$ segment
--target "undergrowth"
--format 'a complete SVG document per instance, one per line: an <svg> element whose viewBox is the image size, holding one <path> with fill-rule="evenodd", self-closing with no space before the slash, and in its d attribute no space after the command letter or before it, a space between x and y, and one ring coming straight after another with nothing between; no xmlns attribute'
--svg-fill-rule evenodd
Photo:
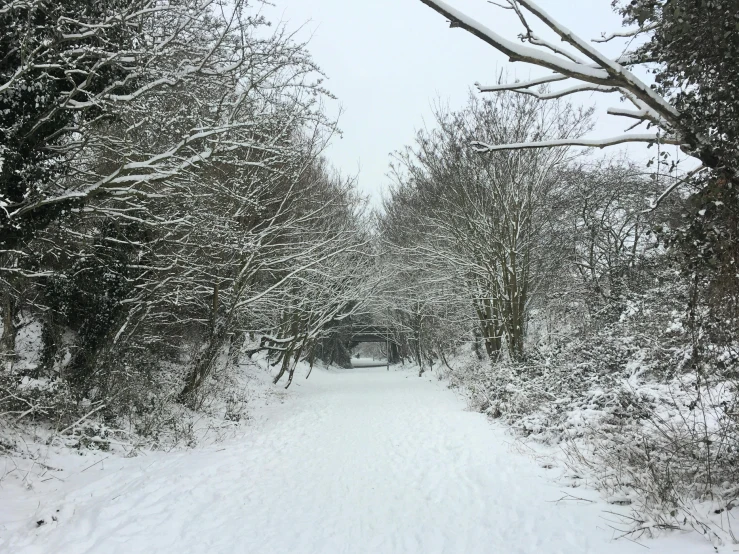
<svg viewBox="0 0 739 554"><path fill-rule="evenodd" d="M732 523L739 501L739 407L737 403L739 364L737 345L713 343L705 333L699 337L699 349L681 322L682 316L673 306L649 298L632 300L618 319L571 340L562 340L553 345L541 345L522 363L503 361L494 363L472 356L460 357L448 376L453 386L466 389L472 408L504 422L520 435L539 442L561 446L566 462L575 472L586 472L611 503L630 507L632 513L624 519L630 533L639 537L668 529L694 528L717 546L737 543Z"/></svg>

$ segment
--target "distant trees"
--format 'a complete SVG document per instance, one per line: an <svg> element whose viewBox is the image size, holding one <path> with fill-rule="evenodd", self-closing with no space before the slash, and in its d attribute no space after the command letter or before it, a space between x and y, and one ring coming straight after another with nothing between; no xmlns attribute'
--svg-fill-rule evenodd
<svg viewBox="0 0 739 554"><path fill-rule="evenodd" d="M389 231L400 223L386 222L386 238L395 249L410 251L412 256L426 260L427 272L447 271L464 284L489 356L496 360L504 344L513 359L523 359L527 316L533 298L558 261L557 214L565 188L562 170L572 155L567 149L503 152L480 155L469 146L473 141L482 139L509 142L524 142L530 138L559 140L579 136L589 128L589 113L575 110L562 101L547 104L532 98L505 93L486 100L471 98L466 108L457 112L438 109L436 115L437 128L420 132L414 145L398 155L397 184L386 206L387 218L398 218L408 228L403 233L413 236L410 241L400 233Z"/></svg>
<svg viewBox="0 0 739 554"><path fill-rule="evenodd" d="M669 199L662 210L645 211L645 199L656 198L666 185L641 167L620 158L588 159L567 148L476 152L473 140L524 142L533 135L545 140L563 140L586 132L591 126L590 112L575 109L563 100L547 101L503 91L490 98L471 97L466 106L458 111L438 107L434 127L418 132L415 143L396 155L394 172L395 180L378 225L387 252L382 258L395 308L395 318L411 337L423 335L425 343L447 353L463 342L479 342L490 361L526 362L544 342L556 341L565 328L591 330L618 320L634 292L641 291L660 270L643 270L649 265L665 266L665 241L657 229L669 224L681 203Z"/></svg>
<svg viewBox="0 0 739 554"><path fill-rule="evenodd" d="M573 165L562 175L568 186L560 206L564 209L565 221L569 227L564 234L571 239L571 250L566 258L573 263L576 273L576 281L584 287L583 294L589 297L588 307L616 316L623 310L624 294L635 285L629 281L631 272L643 257L646 249L655 245L654 223L658 220L654 212L644 210L645 199L659 192L659 184L645 174L645 168L619 158L606 159L595 162Z"/></svg>

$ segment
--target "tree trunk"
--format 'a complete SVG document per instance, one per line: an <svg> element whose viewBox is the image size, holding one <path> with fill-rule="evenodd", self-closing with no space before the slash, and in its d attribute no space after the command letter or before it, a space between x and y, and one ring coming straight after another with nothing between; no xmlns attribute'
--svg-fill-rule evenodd
<svg viewBox="0 0 739 554"><path fill-rule="evenodd" d="M293 361L290 367L288 381L285 387L285 389L289 388L293 380L295 370L303 351L304 345L300 345L302 346L298 349L293 358Z"/></svg>
<svg viewBox="0 0 739 554"><path fill-rule="evenodd" d="M188 403L192 401L196 393L205 382L212 372L217 362L224 347L230 348L232 336L224 333L220 333L210 339L206 348L198 358L193 368L188 375L185 386L178 396L177 401L183 403Z"/></svg>
<svg viewBox="0 0 739 554"><path fill-rule="evenodd" d="M309 358L309 370L306 376L307 380L311 375L315 360L316 354L316 346L315 341L313 341L311 346Z"/></svg>
<svg viewBox="0 0 739 554"><path fill-rule="evenodd" d="M219 286L216 282L213 289L209 338L206 348L198 358L187 378L185 386L177 398L178 402L191 404L197 392L210 375L224 346L230 348L233 337L227 333L229 320L219 321L218 315L219 307Z"/></svg>
<svg viewBox="0 0 739 554"><path fill-rule="evenodd" d="M400 359L399 349L397 344L391 342L388 355L389 355L389 360L391 364L395 364L399 363Z"/></svg>
<svg viewBox="0 0 739 554"><path fill-rule="evenodd" d="M49 310L45 315L43 323L42 334L42 339L43 347L39 372L42 368L43 371L50 374L58 362L60 362L60 352L62 341L62 333L63 329L56 323L53 311ZM59 368L61 372L61 366Z"/></svg>
<svg viewBox="0 0 739 554"><path fill-rule="evenodd" d="M282 361L281 365L280 370L277 375L273 380L273 384L277 384L287 370L289 366L291 358L292 351L293 350L286 346L286 350L282 354Z"/></svg>
<svg viewBox="0 0 739 554"><path fill-rule="evenodd" d="M494 305L490 298L485 298L479 301L475 301L475 309L477 313L480 324L480 329L487 354L490 360L494 362L498 360L502 346L502 335L503 331L499 323L499 318Z"/></svg>
<svg viewBox="0 0 739 554"><path fill-rule="evenodd" d="M473 348L476 356L478 360L482 360L483 358L480 341L480 331L476 325L473 330Z"/></svg>
<svg viewBox="0 0 739 554"><path fill-rule="evenodd" d="M3 304L2 308L3 318L3 332L0 352L3 356L6 368L9 372L12 368L15 356L16 332L16 328L14 324L14 319L16 308L16 303L9 290L6 290L3 296Z"/></svg>

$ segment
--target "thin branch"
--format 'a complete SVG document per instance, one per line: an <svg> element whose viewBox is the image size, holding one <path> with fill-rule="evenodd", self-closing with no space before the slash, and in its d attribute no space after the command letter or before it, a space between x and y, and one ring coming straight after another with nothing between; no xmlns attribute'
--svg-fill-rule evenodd
<svg viewBox="0 0 739 554"><path fill-rule="evenodd" d="M484 153L503 150L516 150L574 146L593 147L602 148L620 144L637 142L641 143L682 144L682 142L674 139L667 139L660 135L656 134L627 134L625 135L602 139L565 139L536 142L518 143L512 143L496 145L491 145L479 142L473 142L472 145L478 152Z"/></svg>
<svg viewBox="0 0 739 554"><path fill-rule="evenodd" d="M664 190L656 200L652 203L648 209L642 211L642 213L648 213L654 211L666 197L670 195L673 191L686 182L692 177L705 169L704 165L700 165L699 167L689 172L682 178L676 181Z"/></svg>
<svg viewBox="0 0 739 554"><path fill-rule="evenodd" d="M602 33L601 38L591 39L592 42L599 43L605 43L617 38L627 38L634 37L647 32L654 30L659 26L655 23L645 27L641 27L634 29L619 32L615 32L608 34Z"/></svg>
<svg viewBox="0 0 739 554"><path fill-rule="evenodd" d="M542 93L527 89L513 89L513 92L529 95L541 100L548 100L560 98L581 92L598 92L605 93L620 92L620 87L610 87L599 85L580 84L556 91Z"/></svg>
<svg viewBox="0 0 739 554"><path fill-rule="evenodd" d="M511 90L516 91L522 89L534 87L549 83L556 82L568 79L567 76L559 74L554 74L549 76L535 79L529 81L510 83L511 84L482 85L479 83L474 83L480 92L490 92L507 91Z"/></svg>

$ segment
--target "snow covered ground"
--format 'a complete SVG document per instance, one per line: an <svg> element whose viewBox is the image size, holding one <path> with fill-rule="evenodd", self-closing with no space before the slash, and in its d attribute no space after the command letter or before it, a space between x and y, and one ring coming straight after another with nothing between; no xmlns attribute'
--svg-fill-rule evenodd
<svg viewBox="0 0 739 554"><path fill-rule="evenodd" d="M627 539L613 540L623 526L612 512L626 510L599 501L597 494L580 485L558 462L521 454L521 445L481 414L467 412L464 401L429 374L420 379L411 371L374 368L333 371L315 369L309 380L296 379L282 403L260 408L244 436L204 448L170 453L150 453L133 458L116 457L89 459L76 471L42 480L28 491L17 478L0 480L0 552L17 553L311 553L610 554L644 553L678 554L714 552L696 533L674 533L638 544Z"/></svg>

